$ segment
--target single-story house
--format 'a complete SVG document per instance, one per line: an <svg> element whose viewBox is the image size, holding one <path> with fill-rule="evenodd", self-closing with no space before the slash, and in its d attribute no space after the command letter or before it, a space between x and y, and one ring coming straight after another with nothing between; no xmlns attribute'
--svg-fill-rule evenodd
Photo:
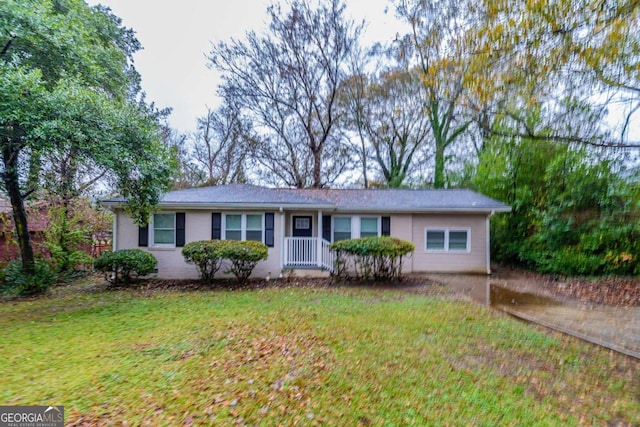
<svg viewBox="0 0 640 427"><path fill-rule="evenodd" d="M510 206L470 190L350 189L277 189L244 184L233 184L166 192L146 227L139 227L123 209L124 199L118 198L103 201L102 205L114 211L113 250L139 248L150 252L158 259L158 278L197 278L196 266L185 263L180 248L190 241L214 239L258 240L269 247L268 259L258 264L253 275L257 277L277 277L284 270L294 269L300 275L331 269L331 255L327 247L337 240L370 236L389 235L413 242L416 248L414 254L403 261L403 272L456 272L490 274L489 219L493 214L510 211Z"/></svg>

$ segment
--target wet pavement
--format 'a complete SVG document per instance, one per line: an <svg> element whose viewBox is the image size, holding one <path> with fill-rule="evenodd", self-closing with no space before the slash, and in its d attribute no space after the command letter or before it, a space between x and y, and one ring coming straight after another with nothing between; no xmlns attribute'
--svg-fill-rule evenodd
<svg viewBox="0 0 640 427"><path fill-rule="evenodd" d="M581 338L585 340L640 359L640 307L618 307L594 305L570 301L561 301L527 291L536 284L523 282L511 277L447 274L429 274L429 278L434 281L445 284L468 295L475 301L505 312L522 319Z"/></svg>

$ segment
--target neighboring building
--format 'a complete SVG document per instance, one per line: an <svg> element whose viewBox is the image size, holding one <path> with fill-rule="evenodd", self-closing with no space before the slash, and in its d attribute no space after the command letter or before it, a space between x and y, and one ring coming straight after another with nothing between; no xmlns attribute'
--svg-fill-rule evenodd
<svg viewBox="0 0 640 427"><path fill-rule="evenodd" d="M0 263L3 264L12 260L20 258L20 253L15 234L15 227L13 218L11 202L0 198ZM44 234L49 226L49 221L47 217L47 206L43 203L31 203L26 206L28 217L28 225L32 243L36 251L44 251L45 246L44 243L45 238Z"/></svg>
<svg viewBox="0 0 640 427"><path fill-rule="evenodd" d="M27 214L29 230L33 247L37 256L43 256L47 259L50 255L46 243L46 232L51 229L51 210L54 205L49 201L30 201L25 207ZM87 206L87 210L81 210L82 220L76 225L92 229L91 235L87 235L87 242L76 247L94 259L107 249L111 249L111 239L109 225L101 215L97 214ZM11 203L7 200L0 199L0 265L10 261L20 258L20 252L17 241ZM107 217L106 221L110 221Z"/></svg>
<svg viewBox="0 0 640 427"><path fill-rule="evenodd" d="M510 211L510 206L469 190L408 190L390 189L368 190L336 189L275 189L243 184L235 184L169 192L161 200L147 227L138 227L123 209L124 199L105 200L101 203L114 212L113 248L118 249L141 248L150 252L158 259L158 278L197 278L196 267L185 263L180 248L190 241L214 239L259 240L269 247L269 259L258 264L254 273L255 277L278 276L285 268L311 273L315 270L331 269L331 257L328 250L329 243L339 240L358 237L389 235L414 242L416 248L414 253L403 262L403 272L456 272L490 274L489 233L489 219L492 214Z"/></svg>

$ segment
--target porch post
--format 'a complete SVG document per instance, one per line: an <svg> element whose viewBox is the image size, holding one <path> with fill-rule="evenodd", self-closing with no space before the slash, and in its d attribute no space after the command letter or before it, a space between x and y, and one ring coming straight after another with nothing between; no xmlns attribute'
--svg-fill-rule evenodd
<svg viewBox="0 0 640 427"><path fill-rule="evenodd" d="M323 228L322 215L322 210L318 210L317 229L317 236L316 240L317 246L316 250L317 252L317 266L321 268L322 266L322 232Z"/></svg>
<svg viewBox="0 0 640 427"><path fill-rule="evenodd" d="M285 264L285 257L287 250L285 243L285 234L286 236L285 227L285 214L282 207L279 208L280 218L280 257L280 267L281 273L284 268Z"/></svg>

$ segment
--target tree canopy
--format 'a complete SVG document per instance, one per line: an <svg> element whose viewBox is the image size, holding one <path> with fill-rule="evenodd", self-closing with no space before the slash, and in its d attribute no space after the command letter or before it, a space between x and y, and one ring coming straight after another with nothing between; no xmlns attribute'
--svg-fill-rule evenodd
<svg viewBox="0 0 640 427"><path fill-rule="evenodd" d="M345 4L340 0L319 1L315 9L310 2L294 0L283 6L276 4L268 8L270 23L265 33L248 32L244 41L219 42L210 53L211 66L222 72L223 83L219 89L221 96L236 105L252 120L259 138L254 159L261 172L261 178L270 183L298 187L322 187L330 184L344 171L350 160L337 127L337 98L342 82L346 77L346 67L349 56L356 47L361 28L345 17Z"/></svg>
<svg viewBox="0 0 640 427"><path fill-rule="evenodd" d="M610 147L640 147L639 137L629 134L629 126L640 107L640 34L637 29L640 23L640 4L633 0L536 0L524 2L510 2L495 0L484 0L476 5L484 18L481 24L473 27L467 36L475 40L476 46L472 71L476 78L478 91L485 98L494 97L496 93L508 91L510 100L499 114L507 114L522 121L524 117L520 111L541 106L547 111L545 119L551 132L541 135L534 135L522 125L518 132L536 140L553 138L558 141ZM584 126L568 129L555 127L556 116L571 116ZM586 109L590 114L583 114Z"/></svg>
<svg viewBox="0 0 640 427"><path fill-rule="evenodd" d="M92 164L114 189L130 200L129 208L137 220L144 221L168 182L173 165L160 139L159 114L153 107L146 104L139 92L139 77L134 68L131 56L140 46L132 31L121 26L120 20L103 7L89 7L82 0L8 1L0 2L0 35L3 39L0 60L0 150L2 154L1 174L3 186L11 201L24 270L32 272L34 261L24 206L26 198L37 194L44 184L44 171L56 168L54 162L72 157L75 164ZM69 178L78 179L79 169L74 169Z"/></svg>
<svg viewBox="0 0 640 427"><path fill-rule="evenodd" d="M174 188L256 180L266 184L301 188L352 185L397 187L419 185L443 188L463 182L513 205L513 213L495 220L497 238L507 243L493 249L502 261L519 262L549 270L587 271L586 266L601 265L599 272L608 272L605 263L618 265L616 272L637 272L637 263L627 256L638 249L625 235L637 236L638 195L633 183L616 178L640 141L632 131L640 110L640 4L633 0L533 0L515 3L502 0L392 0L396 15L407 25L408 31L372 49L359 45L364 26L349 18L344 0L290 0L268 6L268 26L262 31L248 31L244 38L217 42L209 54L209 65L220 72L223 80L217 91L223 102L198 120L194 133L180 135L160 123L167 114L146 101L131 56L141 47L133 32L105 7L90 7L81 0L6 0L0 3L0 168L3 189L11 201L24 272L34 272L34 255L29 235L25 202L47 191L60 198L63 207L98 181L129 199L128 208L135 220L143 224L172 177Z"/></svg>

